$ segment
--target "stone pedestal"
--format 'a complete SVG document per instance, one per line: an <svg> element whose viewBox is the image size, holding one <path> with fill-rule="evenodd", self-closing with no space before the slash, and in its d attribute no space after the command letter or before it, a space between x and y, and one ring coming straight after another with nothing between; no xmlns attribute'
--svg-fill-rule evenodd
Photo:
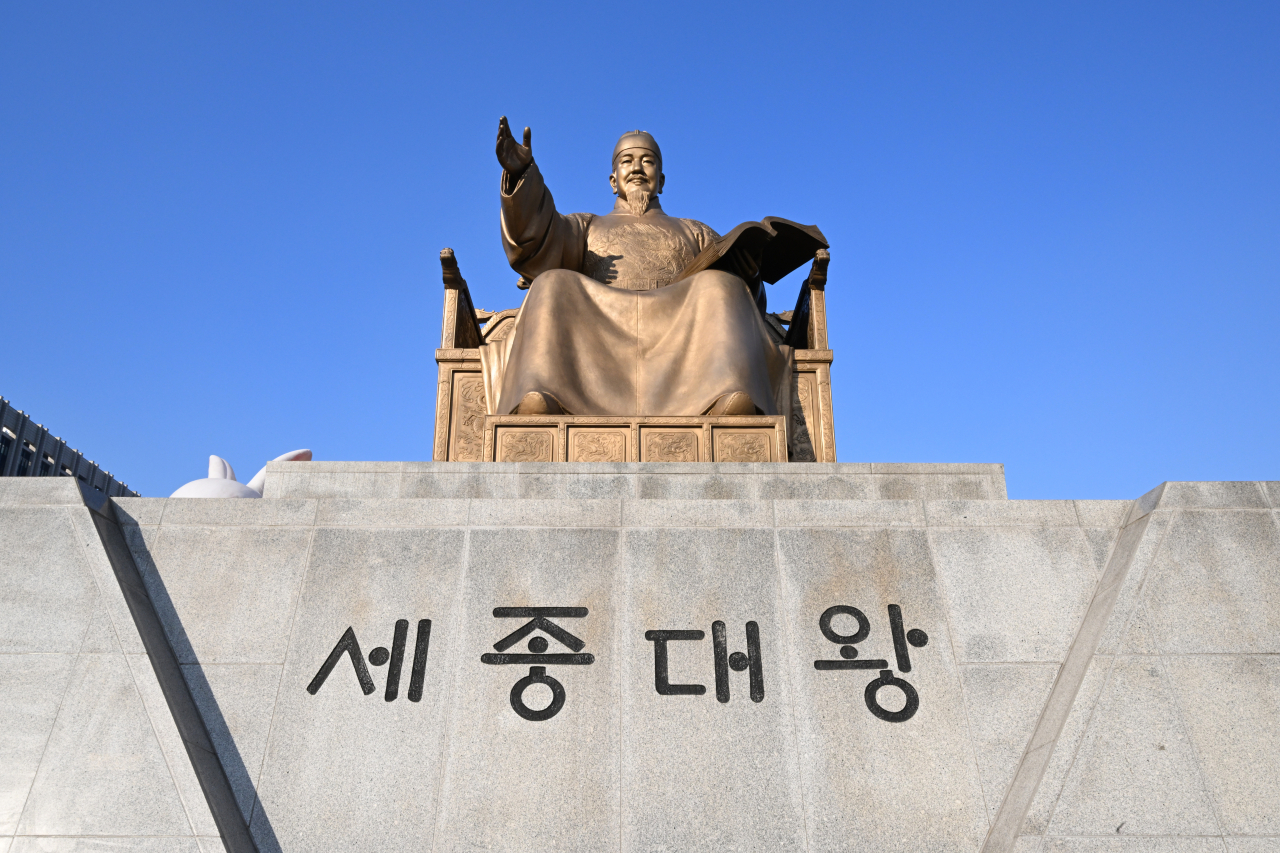
<svg viewBox="0 0 1280 853"><path fill-rule="evenodd" d="M187 770L203 783L229 850L391 850L1260 851L1280 843L1280 484L1169 482L1136 501L1007 501L1000 466L285 463L271 467L265 500L116 499L106 506L144 591L138 624L158 624L175 668L151 658L170 708L194 707L217 761L203 764L189 743ZM0 794L18 803L46 791L34 769ZM25 563L6 582L28 600L43 594L16 585L42 569ZM15 851L31 849L22 805L14 808ZM48 700L60 721L68 699ZM20 713L5 701L0 724Z"/></svg>

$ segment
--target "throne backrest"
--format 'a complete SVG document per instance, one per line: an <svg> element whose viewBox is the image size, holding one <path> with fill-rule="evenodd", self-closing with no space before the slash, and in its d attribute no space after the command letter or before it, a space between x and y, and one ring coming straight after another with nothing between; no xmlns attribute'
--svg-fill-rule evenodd
<svg viewBox="0 0 1280 853"><path fill-rule="evenodd" d="M486 458L484 440L487 406L479 350L480 344L500 341L512 332L519 308L490 312L475 307L453 251L446 248L440 254L445 295L440 349L435 353L438 367L437 402L433 459L440 461L482 461ZM793 311L765 315L765 320L777 342L793 347L796 356L791 419L785 428L788 461L836 462L830 376L833 354L828 346L825 299L829 251L818 250L809 273L800 288Z"/></svg>

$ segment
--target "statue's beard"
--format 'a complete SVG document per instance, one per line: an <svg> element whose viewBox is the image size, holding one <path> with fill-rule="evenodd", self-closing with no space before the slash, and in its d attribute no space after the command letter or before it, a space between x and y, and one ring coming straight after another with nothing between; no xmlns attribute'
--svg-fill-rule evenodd
<svg viewBox="0 0 1280 853"><path fill-rule="evenodd" d="M631 214L638 216L643 215L649 208L652 196L648 190L637 190L629 191L624 201L624 204Z"/></svg>

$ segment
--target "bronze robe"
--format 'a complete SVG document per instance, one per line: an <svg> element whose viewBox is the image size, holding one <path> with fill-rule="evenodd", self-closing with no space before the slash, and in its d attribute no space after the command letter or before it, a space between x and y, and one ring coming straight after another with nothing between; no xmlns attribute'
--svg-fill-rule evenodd
<svg viewBox="0 0 1280 853"><path fill-rule="evenodd" d="M569 414L589 416L691 416L705 413L723 394L745 391L764 414L787 413L791 402L792 351L774 341L746 284L740 278L720 271L705 271L673 284L679 274L717 234L701 222L667 216L655 197L642 217L631 214L620 200L610 215L559 214L536 164L531 164L514 188L504 173L502 191L502 239L511 267L533 282L512 331L505 340L481 346L489 413L511 413L529 391L551 394Z"/></svg>

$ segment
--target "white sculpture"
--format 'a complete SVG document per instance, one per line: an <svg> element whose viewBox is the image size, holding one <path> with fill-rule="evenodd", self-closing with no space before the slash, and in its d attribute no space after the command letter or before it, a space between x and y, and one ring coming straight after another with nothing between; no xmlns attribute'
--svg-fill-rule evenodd
<svg viewBox="0 0 1280 853"><path fill-rule="evenodd" d="M215 455L210 455L208 477L190 482L177 489L171 496L175 498L261 498L264 490L267 470L265 465L247 484L237 483L233 468L227 461ZM282 455L271 461L312 461L312 451L308 449L300 449Z"/></svg>

